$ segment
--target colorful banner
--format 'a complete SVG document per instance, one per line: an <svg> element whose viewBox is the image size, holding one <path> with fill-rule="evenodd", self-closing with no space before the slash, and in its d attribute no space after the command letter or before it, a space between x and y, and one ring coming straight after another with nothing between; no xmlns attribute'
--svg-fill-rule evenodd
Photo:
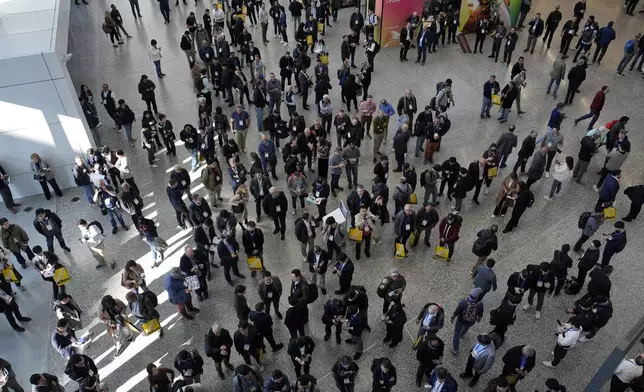
<svg viewBox="0 0 644 392"><path fill-rule="evenodd" d="M522 0L505 0L505 4L508 6L510 14L511 26L515 26L517 23L519 18L521 5L522 4Z"/></svg>
<svg viewBox="0 0 644 392"><path fill-rule="evenodd" d="M423 4L423 0L376 0L376 13L379 22L375 36L382 48L395 46L399 45L401 29L405 26L407 19L416 11L420 17L422 14Z"/></svg>

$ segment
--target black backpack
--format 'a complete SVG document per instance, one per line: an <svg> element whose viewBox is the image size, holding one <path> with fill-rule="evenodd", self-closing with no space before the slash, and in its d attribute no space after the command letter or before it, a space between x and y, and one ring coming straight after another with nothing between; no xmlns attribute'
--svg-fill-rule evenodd
<svg viewBox="0 0 644 392"><path fill-rule="evenodd" d="M309 294L308 303L310 304L314 302L318 299L319 295L318 286L314 283L309 283L308 288L309 286Z"/></svg>
<svg viewBox="0 0 644 392"><path fill-rule="evenodd" d="M586 211L581 214L578 221L578 227L579 229L583 229L586 227L588 220L592 213L590 211Z"/></svg>
<svg viewBox="0 0 644 392"><path fill-rule="evenodd" d="M93 221L92 221L88 224L88 228L91 226L96 226L99 230L102 236L103 235L104 237L104 230L101 223L95 220Z"/></svg>
<svg viewBox="0 0 644 392"><path fill-rule="evenodd" d="M158 305L158 300L157 295L153 292L149 290L147 290L141 295L149 299L151 304L156 308Z"/></svg>
<svg viewBox="0 0 644 392"><path fill-rule="evenodd" d="M438 82L436 85L436 96L445 86L445 82Z"/></svg>
<svg viewBox="0 0 644 392"><path fill-rule="evenodd" d="M586 43L590 43L592 38L593 33L593 29L589 29L591 28L587 29L583 32L580 41ZM597 34L597 37L599 37L599 34Z"/></svg>
<svg viewBox="0 0 644 392"><path fill-rule="evenodd" d="M582 287L580 286L575 277L572 277L567 279L563 286L564 292L568 295L576 295L580 292Z"/></svg>

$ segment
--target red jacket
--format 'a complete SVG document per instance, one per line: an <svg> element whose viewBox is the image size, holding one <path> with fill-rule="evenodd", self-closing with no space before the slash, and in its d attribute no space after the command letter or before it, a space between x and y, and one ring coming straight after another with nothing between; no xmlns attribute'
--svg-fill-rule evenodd
<svg viewBox="0 0 644 392"><path fill-rule="evenodd" d="M596 94L590 106L591 111L595 113L600 113L603 108L605 101L605 93L601 90L596 93Z"/></svg>
<svg viewBox="0 0 644 392"><path fill-rule="evenodd" d="M451 225L448 223L446 218L442 219L439 225L439 238L444 238L446 243L453 243L457 242L459 238L459 234L461 226L462 218L457 215L454 221Z"/></svg>

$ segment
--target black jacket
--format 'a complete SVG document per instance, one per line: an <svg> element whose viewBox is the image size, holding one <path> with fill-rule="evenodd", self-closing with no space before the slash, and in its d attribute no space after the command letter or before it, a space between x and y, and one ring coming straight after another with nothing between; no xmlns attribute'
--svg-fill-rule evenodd
<svg viewBox="0 0 644 392"><path fill-rule="evenodd" d="M296 330L305 325L308 321L308 316L309 314L307 304L299 303L294 306L289 307L286 311L284 322L284 324L287 328Z"/></svg>
<svg viewBox="0 0 644 392"><path fill-rule="evenodd" d="M513 370L521 367L521 363L523 356L522 352L524 345L521 345L510 348L502 358L504 364L504 368L508 370L508 374L512 374L517 373ZM524 371L529 372L534 368L536 361L536 355L526 358L526 362L524 367ZM504 369L504 373L506 373Z"/></svg>
<svg viewBox="0 0 644 392"><path fill-rule="evenodd" d="M155 99L155 95L154 90L157 86L149 79L145 79L147 80L141 80L138 85L138 91L141 95L141 99L145 101L150 101Z"/></svg>
<svg viewBox="0 0 644 392"><path fill-rule="evenodd" d="M276 217L279 215L286 215L288 204L287 198L281 190L278 196L276 199L269 195L263 198L262 205L265 214L271 217ZM277 207L279 207L280 211L277 211Z"/></svg>
<svg viewBox="0 0 644 392"><path fill-rule="evenodd" d="M230 251L226 245L224 241L220 241L217 245L217 253L220 260L222 266L226 266L230 265L233 260L239 256L233 257ZM235 253L239 253L239 246L238 241L234 240L229 244L234 248Z"/></svg>
<svg viewBox="0 0 644 392"><path fill-rule="evenodd" d="M644 185L638 185L634 186L630 186L624 190L624 194L629 198L634 205L641 205L644 201Z"/></svg>
<svg viewBox="0 0 644 392"><path fill-rule="evenodd" d="M260 228L256 228L252 236L248 230L244 230L242 234L242 244L244 248L245 253L250 256L254 255L254 250L257 250L260 254L263 250L264 238L263 233Z"/></svg>
<svg viewBox="0 0 644 392"><path fill-rule="evenodd" d="M208 219L212 219L212 213L207 201L203 200L200 206L193 202L189 207L192 221L196 225L200 225Z"/></svg>
<svg viewBox="0 0 644 392"><path fill-rule="evenodd" d="M393 139L393 147L396 153L407 153L407 145L410 138L410 136L409 132L404 132L400 131L402 132L396 132L396 133Z"/></svg>
<svg viewBox="0 0 644 392"><path fill-rule="evenodd" d="M565 279L569 268L571 268L573 263L571 257L559 250L555 250L554 253L553 259L550 265L551 271L557 279Z"/></svg>
<svg viewBox="0 0 644 392"><path fill-rule="evenodd" d="M80 382L90 376L90 369L94 374L98 374L98 370L93 360L89 356L82 354L80 354L86 366L80 367L75 366L70 360L67 364L64 371L71 379L77 382Z"/></svg>
<svg viewBox="0 0 644 392"><path fill-rule="evenodd" d="M593 296L602 295L610 298L610 292L612 284L608 275L606 275L599 267L592 270L589 275L591 279L589 283L587 288L589 293Z"/></svg>
<svg viewBox="0 0 644 392"><path fill-rule="evenodd" d="M292 359L298 358L302 358L302 348L304 348L304 354L308 355L312 355L315 348L315 344L312 338L307 336L302 337L298 337L290 340L287 350L287 352Z"/></svg>
<svg viewBox="0 0 644 392"><path fill-rule="evenodd" d="M257 329L258 333L263 335L271 331L273 324L272 317L268 314L264 312L260 312L252 310L248 313L248 317L249 323Z"/></svg>
<svg viewBox="0 0 644 392"><path fill-rule="evenodd" d="M586 73L585 66L583 65L577 65L573 67L570 70L568 74L568 78L570 86L580 86L585 79L586 77Z"/></svg>
<svg viewBox="0 0 644 392"><path fill-rule="evenodd" d="M578 268L587 271L592 270L599 260L600 256L600 250L596 249L592 250L588 248L583 255L579 260Z"/></svg>
<svg viewBox="0 0 644 392"><path fill-rule="evenodd" d="M341 364L341 360L339 360L333 365L332 370L333 376L336 381L340 385L345 385L345 379L349 379L348 384L354 384L359 370L357 363L351 360L348 367L344 368Z"/></svg>
<svg viewBox="0 0 644 392"><path fill-rule="evenodd" d="M436 367L436 363L433 361L438 361L442 359L444 352L444 344L442 340L436 336L431 336L432 339L437 340L439 344L436 349L432 349L429 345L428 339L426 339L417 346L416 353L416 359L420 362L424 364L432 364Z"/></svg>
<svg viewBox="0 0 644 392"><path fill-rule="evenodd" d="M381 362L384 358L378 358L374 359L371 370L373 375L372 386L372 391L390 391L396 384L398 380L397 376L397 372L395 366L391 365L386 373L382 371Z"/></svg>
<svg viewBox="0 0 644 392"><path fill-rule="evenodd" d="M531 285L531 289L539 293L545 293L547 290L550 294L554 291L555 285L554 281L555 277L553 273L550 271L544 274L541 270L539 265L528 265L527 268L531 277L530 281Z"/></svg>
<svg viewBox="0 0 644 392"><path fill-rule="evenodd" d="M203 368L204 363L203 359L195 349L190 351L186 350L190 354L187 361L178 361L178 354L176 358L175 356L174 366L184 377L188 375L185 371L191 371L190 376L203 374L204 369Z"/></svg>
<svg viewBox="0 0 644 392"><path fill-rule="evenodd" d="M536 147L536 138L534 138L528 135L523 141L521 147L521 148L518 153L518 156L523 159L527 159L532 156Z"/></svg>
<svg viewBox="0 0 644 392"><path fill-rule="evenodd" d="M544 23L542 19L534 19L529 22L529 24L528 33L534 36L538 37L543 33L544 27Z"/></svg>
<svg viewBox="0 0 644 392"><path fill-rule="evenodd" d="M220 361L224 359L230 357L230 351L233 345L233 341L228 330L222 328L220 336L216 336L212 329L209 329L205 337L205 344L204 351L206 356L211 358L216 361ZM226 346L227 355L222 355L221 350L221 346Z"/></svg>
<svg viewBox="0 0 644 392"><path fill-rule="evenodd" d="M263 338L258 334L256 328L251 325L248 330L248 334L245 336L238 330L234 332L233 339L234 344L236 351L240 354L245 353L254 352L258 350L262 347L262 342ZM245 345L250 345L248 350L245 349Z"/></svg>
<svg viewBox="0 0 644 392"><path fill-rule="evenodd" d="M309 239L308 230L307 230L305 221L302 217L295 220L295 235L298 241L302 243L306 243ZM316 238L315 227L311 226L310 228L311 232L311 238Z"/></svg>

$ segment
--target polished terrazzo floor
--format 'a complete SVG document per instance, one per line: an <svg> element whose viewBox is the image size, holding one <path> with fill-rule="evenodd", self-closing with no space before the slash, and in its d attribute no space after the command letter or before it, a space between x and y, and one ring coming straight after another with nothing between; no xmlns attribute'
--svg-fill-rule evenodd
<svg viewBox="0 0 644 392"><path fill-rule="evenodd" d="M198 304L202 311L194 322L180 319L162 291L164 274L177 263L184 245L192 243L190 231L177 231L174 214L164 192L171 165L190 162L184 147L178 145L179 158L173 159L160 152L159 168L148 168L144 150L129 147L123 134L116 133L106 112L99 106L99 115L106 126L100 131L110 147L123 148L129 156L146 204L145 214L159 223L159 232L171 245L167 261L154 270L148 248L133 231L108 235L108 243L120 269L130 257L145 265L149 285L158 295L166 338L140 337L115 360L113 347L96 318L97 304L105 293L123 297L119 270L95 270L93 258L77 240L77 219L102 219L97 209L68 200L81 193L74 189L67 190L63 198L45 202L40 196L22 202L25 206L53 208L64 220L66 237L73 253L62 258L71 266L73 282L68 289L86 311L85 322L98 337L88 350L112 390L146 391L145 364L157 361L170 368L181 346L191 346L203 353L203 336L215 321L233 332L237 323L232 304L232 290L225 283L221 270L215 270L208 300ZM353 282L368 287L371 305L369 314L373 331L365 335L365 354L358 362L361 368L356 391L371 390L371 360L386 355L398 369L399 381L394 390L414 389L415 355L410 349L416 327L413 320L424 303L432 301L443 304L448 315L471 288L469 269L475 257L469 252L477 231L505 218L490 218L500 180L495 180L490 195L481 197L480 207L466 200L462 214L464 222L452 264L432 260L430 250L419 247L404 262L392 258L392 240L372 247L373 258L357 260ZM171 6L171 25L164 25L155 0L139 0L143 19L133 20L126 0L116 0L131 38L115 49L100 28L105 1L72 8L69 49L74 55L68 66L76 87L86 83L97 95L103 82L107 82L118 97L126 99L139 118L145 106L135 88L142 74L146 74L156 83L159 108L177 127L196 122L196 102L185 56L178 46L188 12L195 11L199 19L208 4ZM509 78L509 68L487 58L493 42L487 38L483 55L464 55L456 44L440 49L438 54L429 55L425 67L414 64L413 48L407 64L398 62L398 48L383 49L377 57L370 92L377 101L384 97L395 104L407 88L413 88L420 107L428 104L437 81L452 78L456 105L448 111L453 127L444 139L437 161L454 155L462 165L473 161L506 129L494 119L479 120L482 84L494 73L502 86ZM547 298L541 320L535 320L532 313L518 312L517 324L511 328L491 371L483 376L478 388L470 389L461 381L459 391L478 390L501 371L501 357L510 346L529 343L537 348L537 367L518 387L519 392L542 388L546 377L556 377L571 391L580 391L612 348L640 316L636 290L643 276L639 255L644 251L640 222L626 224L630 242L625 251L612 259L614 317L594 340L574 348L556 370L544 368L539 362L550 358L557 318L563 319L572 297ZM597 196L591 187L603 158L599 157L592 162L584 187L565 183L562 195L549 203L541 197L550 189L550 181L544 179L532 187L537 199L513 233L499 235L499 250L494 253L500 290L485 296L486 317L465 336L459 358L446 351L444 364L455 377L465 368L466 354L476 335L490 330L487 313L501 301L508 275L529 263L548 262L554 249L578 239L577 219L580 213L593 207ZM600 125L622 115L630 115L629 134L633 149L623 168L622 188L643 182L640 132L642 79L635 71L622 78L614 74L625 40L640 32L642 16L626 17L619 0L588 1L588 14L594 14L601 26L614 19L618 38L611 45L601 66L591 66L574 104L565 108L568 117L561 130L566 138L562 153L576 157L585 124L573 127L571 119L585 113L598 87L606 84L612 87L599 121ZM28 291L16 296L24 312L34 319L23 334L15 334L5 322L0 323L1 356L11 361L25 387L30 373L44 370L60 376L65 365L48 341L55 320L49 305L50 289L31 268L24 273ZM550 51L539 41L533 55L526 56L527 84L522 96L523 115L518 118L514 109L507 124L515 124L520 142L533 128L543 135L549 114L558 100L545 94L551 66L558 52L558 31ZM375 292L378 282L393 267L399 268L408 281L405 297L408 339L393 350L383 343L384 325L379 322L381 303ZM317 342L311 371L322 391L336 390L329 369L340 355L352 353L353 347L323 341L322 306L339 284L330 273L326 282L329 293L310 306L311 320L307 329ZM266 218L259 225L267 236L264 255L268 268L287 285L292 268L303 267L297 244L292 234L293 216L287 214L288 238L284 243L270 234L273 226ZM325 38L330 48L331 75L338 68L340 38L347 29L350 11L344 10ZM258 45L269 71L278 71L277 62L285 50L271 34L268 46ZM267 354L265 377L278 367L294 380L293 366L285 351ZM358 179L369 188L372 169L371 140L364 140ZM158 80L146 49L151 38L163 48L163 80ZM232 391L232 381L219 382L209 359L203 381L209 391ZM34 244L43 242L31 225L33 211L10 217L27 229ZM249 304L257 302L257 280L246 276ZM531 13L540 11L545 18L556 2L544 0L535 5ZM276 339L287 344L288 333L281 321L275 321ZM332 76L332 99L337 109L341 105L338 82ZM439 335L449 347L453 326L448 321ZM250 152L259 138L254 124L247 140ZM628 202L621 193L616 204L619 214L627 212ZM523 31L513 61L522 53L527 37ZM565 22L570 15L573 5L561 4ZM437 209L442 218L450 209L445 200ZM193 192L204 193L198 177L194 179ZM250 28L256 43L261 41L260 28ZM227 202L233 192L227 184L222 195ZM422 172L422 157L409 159ZM304 113L308 124L316 117L313 111ZM385 238L394 237L391 224L385 229ZM390 175L389 186L392 192L398 176ZM232 363L242 363L241 357L233 353ZM559 94L565 94L567 83L563 83ZM279 167L280 186L285 175ZM360 51L356 61L362 61L365 55ZM517 155L511 156L508 165L513 165ZM431 243L438 241L434 230ZM339 194L346 201L347 190ZM609 224L598 231L608 232Z"/></svg>

